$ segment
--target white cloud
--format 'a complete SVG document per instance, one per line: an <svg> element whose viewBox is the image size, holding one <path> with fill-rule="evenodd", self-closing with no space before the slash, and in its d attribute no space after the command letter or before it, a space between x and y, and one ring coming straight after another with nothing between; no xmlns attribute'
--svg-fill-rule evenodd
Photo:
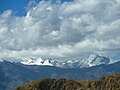
<svg viewBox="0 0 120 90"><path fill-rule="evenodd" d="M72 57L77 56L81 57L91 52L93 52L102 53L110 56L118 54L120 51L120 14L119 12L120 8L120 0L76 0L73 2L66 2L60 5L61 4L50 4L52 3L46 1L42 1L34 7L29 9L26 16L21 17L17 16L13 16L11 10L6 11L2 14L0 16L0 48L1 52L0 53L0 57L19 57L23 58L30 57L40 57L38 56L45 57Z"/></svg>

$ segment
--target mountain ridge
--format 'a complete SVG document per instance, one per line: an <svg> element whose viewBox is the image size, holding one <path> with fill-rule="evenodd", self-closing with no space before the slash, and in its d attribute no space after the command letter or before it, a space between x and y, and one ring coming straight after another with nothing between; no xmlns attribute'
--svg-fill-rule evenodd
<svg viewBox="0 0 120 90"><path fill-rule="evenodd" d="M41 58L33 58L35 59L31 58L28 60L21 62L22 64L31 65L42 65L42 66L46 65L50 66L54 66L62 68L76 68L80 67L78 68L90 67L102 64L107 64L105 65L112 63L113 63L116 61L112 62L114 61L112 60L107 57L102 56L97 54L91 54L87 57L82 59L77 59L79 60L75 59L77 60L71 59L62 61L62 62L58 60L51 60L53 59L49 60L49 59L44 60Z"/></svg>
<svg viewBox="0 0 120 90"><path fill-rule="evenodd" d="M107 75L111 73L120 73L120 62L118 62L111 64L106 65L104 64L96 66L95 66L88 68L61 68L53 66L47 66L31 65L25 65L20 63L16 63L5 61L4 62L0 62L0 90L12 90L17 87L21 85L26 82L31 81L29 80L34 80L42 78L51 78L58 79L62 78L74 80L87 80L85 79L91 80L95 80L103 76Z"/></svg>
<svg viewBox="0 0 120 90"><path fill-rule="evenodd" d="M112 75L108 75L101 78L97 80L87 80L77 81L62 79L49 79L51 78L37 80L28 82L29 83L24 84L16 89L17 90L120 90L120 74L110 74Z"/></svg>

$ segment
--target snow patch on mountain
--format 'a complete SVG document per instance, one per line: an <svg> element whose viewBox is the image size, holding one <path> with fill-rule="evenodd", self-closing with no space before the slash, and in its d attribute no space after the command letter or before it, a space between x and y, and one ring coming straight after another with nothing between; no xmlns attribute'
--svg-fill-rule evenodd
<svg viewBox="0 0 120 90"><path fill-rule="evenodd" d="M33 65L43 65L41 64L45 61L40 58L34 59L35 58L31 58L27 60L26 60L20 63L23 63L21 64Z"/></svg>
<svg viewBox="0 0 120 90"><path fill-rule="evenodd" d="M33 59L35 58L31 58L25 61L21 62L22 64L31 65L38 65L49 66L53 66L53 64L51 64L51 61L47 59L48 60L44 60L41 58Z"/></svg>
<svg viewBox="0 0 120 90"><path fill-rule="evenodd" d="M110 59L106 57L98 55L99 54L90 54L88 58L87 57L87 62L90 67L93 66L99 65L102 64L109 64L110 63Z"/></svg>
<svg viewBox="0 0 120 90"><path fill-rule="evenodd" d="M49 66L53 66L53 65L50 60L45 60L43 64L41 65L45 66L43 65Z"/></svg>
<svg viewBox="0 0 120 90"><path fill-rule="evenodd" d="M62 68L77 68L90 67L98 65L105 64L107 65L108 64L114 63L113 60L112 60L107 57L102 56L94 53L93 55L93 53L89 55L89 56L82 59L67 59L63 61L51 59L50 60L48 59L44 60L41 58L35 58L37 59L30 58L29 60L21 62L22 64L33 65L38 65L45 66L43 65L50 66L54 66Z"/></svg>

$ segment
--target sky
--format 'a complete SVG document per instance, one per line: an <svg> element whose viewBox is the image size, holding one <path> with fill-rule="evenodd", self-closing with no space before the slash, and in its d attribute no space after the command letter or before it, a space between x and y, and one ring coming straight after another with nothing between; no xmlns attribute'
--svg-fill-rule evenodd
<svg viewBox="0 0 120 90"><path fill-rule="evenodd" d="M2 13L7 10L13 10L14 11L14 15L17 15L22 16L26 14L26 12L25 8L28 4L29 0L9 0L9 3L8 0L0 0L0 13Z"/></svg>
<svg viewBox="0 0 120 90"><path fill-rule="evenodd" d="M59 0L54 1L54 0L50 1L52 2L45 0L40 1L38 0L8 0L1 0L0 3L0 57L4 57L27 58L34 57L53 58L84 57L90 53L98 53L98 54L113 58L114 59L119 59L120 61L120 10L120 0L77 0L71 1L67 0L63 0L61 4Z"/></svg>
<svg viewBox="0 0 120 90"><path fill-rule="evenodd" d="M26 13L27 9L28 5L29 7L29 2L32 2L30 1L34 2L35 1L37 5L41 0L9 0L9 1L9 2L8 1L8 0L2 0L0 2L0 13L2 13L6 10L11 10L15 13L12 14L19 16L25 16L27 12ZM61 0L62 4L64 2L74 1L72 0ZM57 0L51 0L52 4L53 3ZM46 1L50 1L48 0L43 0ZM9 3L7 3L5 2L8 2Z"/></svg>

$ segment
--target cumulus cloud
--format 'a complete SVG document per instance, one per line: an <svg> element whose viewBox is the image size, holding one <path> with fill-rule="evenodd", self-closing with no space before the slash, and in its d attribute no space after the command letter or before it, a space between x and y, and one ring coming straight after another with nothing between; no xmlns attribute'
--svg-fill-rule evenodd
<svg viewBox="0 0 120 90"><path fill-rule="evenodd" d="M3 57L18 57L22 58L31 57L40 57L38 56L45 57L81 57L89 53L94 52L104 54L109 56L116 55L120 52L120 11L119 13L120 7L120 0L75 0L72 2L66 2L62 4L58 3L54 3L54 4L48 1L43 1L39 2L36 6L33 7L28 9L27 14L28 15L20 17L18 16L14 16L13 17L11 9L6 11L0 15L0 56Z"/></svg>

